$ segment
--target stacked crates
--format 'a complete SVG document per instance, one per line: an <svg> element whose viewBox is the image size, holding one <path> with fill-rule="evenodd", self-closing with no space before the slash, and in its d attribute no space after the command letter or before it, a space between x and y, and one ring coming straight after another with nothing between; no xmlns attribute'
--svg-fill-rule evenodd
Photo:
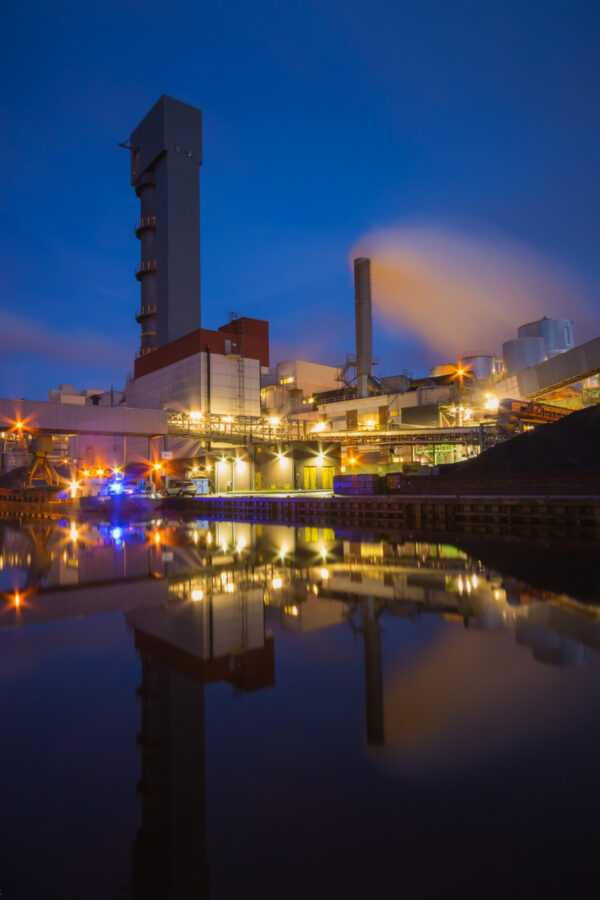
<svg viewBox="0 0 600 900"><path fill-rule="evenodd" d="M382 489L381 478L378 474L358 474L356 475L340 475L334 476L334 494L353 496L351 495L370 496L380 493Z"/></svg>

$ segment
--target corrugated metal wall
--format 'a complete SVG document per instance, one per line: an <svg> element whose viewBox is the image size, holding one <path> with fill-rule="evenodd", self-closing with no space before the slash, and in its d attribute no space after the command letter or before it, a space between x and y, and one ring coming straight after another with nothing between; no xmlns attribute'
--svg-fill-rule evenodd
<svg viewBox="0 0 600 900"><path fill-rule="evenodd" d="M75 433L133 435L167 435L167 414L164 410L142 409L129 407L79 406L41 401L17 400L0 399L0 427L7 430L18 421L22 421L29 430L45 430L57 433Z"/></svg>

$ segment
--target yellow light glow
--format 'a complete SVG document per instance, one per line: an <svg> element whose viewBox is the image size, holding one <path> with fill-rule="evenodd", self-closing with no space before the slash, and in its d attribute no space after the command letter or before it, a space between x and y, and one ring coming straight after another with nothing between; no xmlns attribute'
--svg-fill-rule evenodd
<svg viewBox="0 0 600 900"><path fill-rule="evenodd" d="M84 477L89 477L90 473L90 471L86 469L83 474L84 474Z"/></svg>
<svg viewBox="0 0 600 900"><path fill-rule="evenodd" d="M221 458L220 460L219 458L218 464L219 468L223 469L227 465L227 461L225 458Z"/></svg>
<svg viewBox="0 0 600 900"><path fill-rule="evenodd" d="M276 590L280 589L282 586L282 579L279 577L274 577L272 581L272 587L275 591Z"/></svg>
<svg viewBox="0 0 600 900"><path fill-rule="evenodd" d="M319 592L319 590L318 585L314 584L312 589L315 596L318 596Z"/></svg>
<svg viewBox="0 0 600 900"><path fill-rule="evenodd" d="M23 423L18 421L16 426L19 430L23 428Z"/></svg>
<svg viewBox="0 0 600 900"><path fill-rule="evenodd" d="M310 404L313 404L315 402L315 398L314 397L310 397L308 400L309 405Z"/></svg>
<svg viewBox="0 0 600 900"><path fill-rule="evenodd" d="M212 467L210 464L206 466L206 470L207 472L211 472L212 471Z"/></svg>
<svg viewBox="0 0 600 900"><path fill-rule="evenodd" d="M317 465L322 465L324 461L325 458L323 453L319 453L317 457L316 456L316 461Z"/></svg>
<svg viewBox="0 0 600 900"><path fill-rule="evenodd" d="M190 413L190 418L194 421L198 421L202 419L203 419L203 414L198 411L194 411Z"/></svg>
<svg viewBox="0 0 600 900"><path fill-rule="evenodd" d="M155 532L154 539L154 540L157 545L160 543L160 536L159 532Z"/></svg>
<svg viewBox="0 0 600 900"><path fill-rule="evenodd" d="M225 587L225 592L229 593L233 593L234 591L234 584L230 582L231 583L226 584Z"/></svg>
<svg viewBox="0 0 600 900"><path fill-rule="evenodd" d="M15 607L19 607L21 602L21 598L19 593L17 592L14 597Z"/></svg>
<svg viewBox="0 0 600 900"><path fill-rule="evenodd" d="M233 417L231 416L228 416L224 417L223 421L227 423L232 423L233 421Z"/></svg>
<svg viewBox="0 0 600 900"><path fill-rule="evenodd" d="M224 541L223 540L221 547L223 552L226 553L227 551L227 543Z"/></svg>
<svg viewBox="0 0 600 900"><path fill-rule="evenodd" d="M291 607L290 612L292 616L297 617L299 613L298 607L294 605L294 606Z"/></svg>
<svg viewBox="0 0 600 900"><path fill-rule="evenodd" d="M289 458L288 458L281 452L277 454L278 458L280 464L285 464L289 462Z"/></svg>
<svg viewBox="0 0 600 900"><path fill-rule="evenodd" d="M323 558L324 560L327 556L327 551L325 547L323 546L321 546L320 551L321 555Z"/></svg>
<svg viewBox="0 0 600 900"><path fill-rule="evenodd" d="M279 556L283 559L287 553L288 552L288 548L286 544L284 544L281 548L279 552Z"/></svg>
<svg viewBox="0 0 600 900"><path fill-rule="evenodd" d="M492 411L496 411L499 407L499 399L495 396L490 394L486 394L486 399L484 405L485 410Z"/></svg>
<svg viewBox="0 0 600 900"><path fill-rule="evenodd" d="M351 457L349 461L351 465L354 465L356 463L356 459L353 457L352 459Z"/></svg>
<svg viewBox="0 0 600 900"><path fill-rule="evenodd" d="M470 593L472 589L470 581L467 578L466 583L466 587L467 593Z"/></svg>
<svg viewBox="0 0 600 900"><path fill-rule="evenodd" d="M324 568L323 567L320 571L320 575L323 580L327 580L329 577L329 573L328 569Z"/></svg>
<svg viewBox="0 0 600 900"><path fill-rule="evenodd" d="M367 427L372 428L374 428L376 423L374 419L370 419L368 420L367 421Z"/></svg>
<svg viewBox="0 0 600 900"><path fill-rule="evenodd" d="M199 535L197 530L194 530L193 535L193 540L195 544L197 544L199 539Z"/></svg>
<svg viewBox="0 0 600 900"><path fill-rule="evenodd" d="M246 542L244 538L240 538L237 543L236 548L237 552L240 553L242 552L246 545Z"/></svg>
<svg viewBox="0 0 600 900"><path fill-rule="evenodd" d="M207 544L211 544L212 542L212 533L209 531L206 536L206 542Z"/></svg>
<svg viewBox="0 0 600 900"><path fill-rule="evenodd" d="M393 462L396 463L400 462L400 458L396 456L394 457L393 458Z"/></svg>
<svg viewBox="0 0 600 900"><path fill-rule="evenodd" d="M460 592L462 593L464 589L464 585L462 577L459 576L457 583L459 591Z"/></svg>
<svg viewBox="0 0 600 900"><path fill-rule="evenodd" d="M98 468L97 472L97 476L99 477L103 477L104 473L104 471L102 468Z"/></svg>
<svg viewBox="0 0 600 900"><path fill-rule="evenodd" d="M202 600L203 598L203 591L200 589L194 589L191 594L191 598L193 602L198 602Z"/></svg>
<svg viewBox="0 0 600 900"><path fill-rule="evenodd" d="M457 374L460 376L461 376L465 373L464 372L462 368L460 368L457 370Z"/></svg>
<svg viewBox="0 0 600 900"><path fill-rule="evenodd" d="M341 466L341 473L345 473L346 469L346 467L345 466Z"/></svg>
<svg viewBox="0 0 600 900"><path fill-rule="evenodd" d="M71 495L72 499L77 497L77 490L79 486L79 482L75 481L71 481L69 485Z"/></svg>
<svg viewBox="0 0 600 900"><path fill-rule="evenodd" d="M474 589L476 589L478 586L478 579L476 574L475 573L472 577L472 584Z"/></svg>
<svg viewBox="0 0 600 900"><path fill-rule="evenodd" d="M277 417L271 417L268 419L268 423L273 426L276 426L280 424L280 419Z"/></svg>
<svg viewBox="0 0 600 900"><path fill-rule="evenodd" d="M324 431L326 427L326 423L324 422L319 422L315 424L315 426L311 429L311 433L318 433Z"/></svg>
<svg viewBox="0 0 600 900"><path fill-rule="evenodd" d="M192 473L195 474L198 472L198 466L193 466L192 469Z"/></svg>
<svg viewBox="0 0 600 900"><path fill-rule="evenodd" d="M153 469L156 471L160 471L161 467L161 465L160 463L156 463L153 465Z"/></svg>
<svg viewBox="0 0 600 900"><path fill-rule="evenodd" d="M244 469L246 464L244 460L238 457L236 457L235 463L237 467L241 470L243 470Z"/></svg>
<svg viewBox="0 0 600 900"><path fill-rule="evenodd" d="M69 535L70 533L70 538L72 541L76 541L78 537L78 530L74 522L71 525Z"/></svg>

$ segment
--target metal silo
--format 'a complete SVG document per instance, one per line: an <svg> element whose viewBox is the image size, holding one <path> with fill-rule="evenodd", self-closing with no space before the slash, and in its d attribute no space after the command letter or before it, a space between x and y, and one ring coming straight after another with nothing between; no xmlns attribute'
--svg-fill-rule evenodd
<svg viewBox="0 0 600 900"><path fill-rule="evenodd" d="M531 366L536 365L547 358L545 338L539 336L534 336L530 337L524 337L507 341L503 343L503 354L505 375L513 374Z"/></svg>
<svg viewBox="0 0 600 900"><path fill-rule="evenodd" d="M573 321L565 319L552 319L544 316L542 319L522 325L518 330L518 338L539 337L544 338L548 358L551 358L574 347Z"/></svg>
<svg viewBox="0 0 600 900"><path fill-rule="evenodd" d="M494 368L495 354L490 351L471 351L462 353L458 361L459 367L478 379L482 381L490 379Z"/></svg>

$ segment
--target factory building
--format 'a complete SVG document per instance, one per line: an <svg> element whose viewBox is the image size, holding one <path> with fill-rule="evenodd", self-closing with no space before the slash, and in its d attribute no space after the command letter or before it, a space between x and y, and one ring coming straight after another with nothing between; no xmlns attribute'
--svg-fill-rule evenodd
<svg viewBox="0 0 600 900"><path fill-rule="evenodd" d="M140 310L136 318L141 326L141 346L125 391L125 403L132 407L228 415L256 416L260 414L260 371L269 367L268 322L230 314L230 321L214 332L201 328L199 170L202 160L202 111L164 94L133 131L129 141L131 182L140 200L140 218L134 230L140 241L141 259L135 274L140 284Z"/></svg>
<svg viewBox="0 0 600 900"><path fill-rule="evenodd" d="M127 405L143 408L167 408L172 410L207 414L260 416L260 388L261 370L269 370L269 329L266 321L244 317L232 319L216 331L199 328L149 354L135 360L134 377L128 381L125 393Z"/></svg>
<svg viewBox="0 0 600 900"><path fill-rule="evenodd" d="M275 416L281 418L310 410L315 394L325 392L338 390L340 386L340 371L338 367L302 360L289 360L277 364L261 377L261 405L264 414L270 417Z"/></svg>

